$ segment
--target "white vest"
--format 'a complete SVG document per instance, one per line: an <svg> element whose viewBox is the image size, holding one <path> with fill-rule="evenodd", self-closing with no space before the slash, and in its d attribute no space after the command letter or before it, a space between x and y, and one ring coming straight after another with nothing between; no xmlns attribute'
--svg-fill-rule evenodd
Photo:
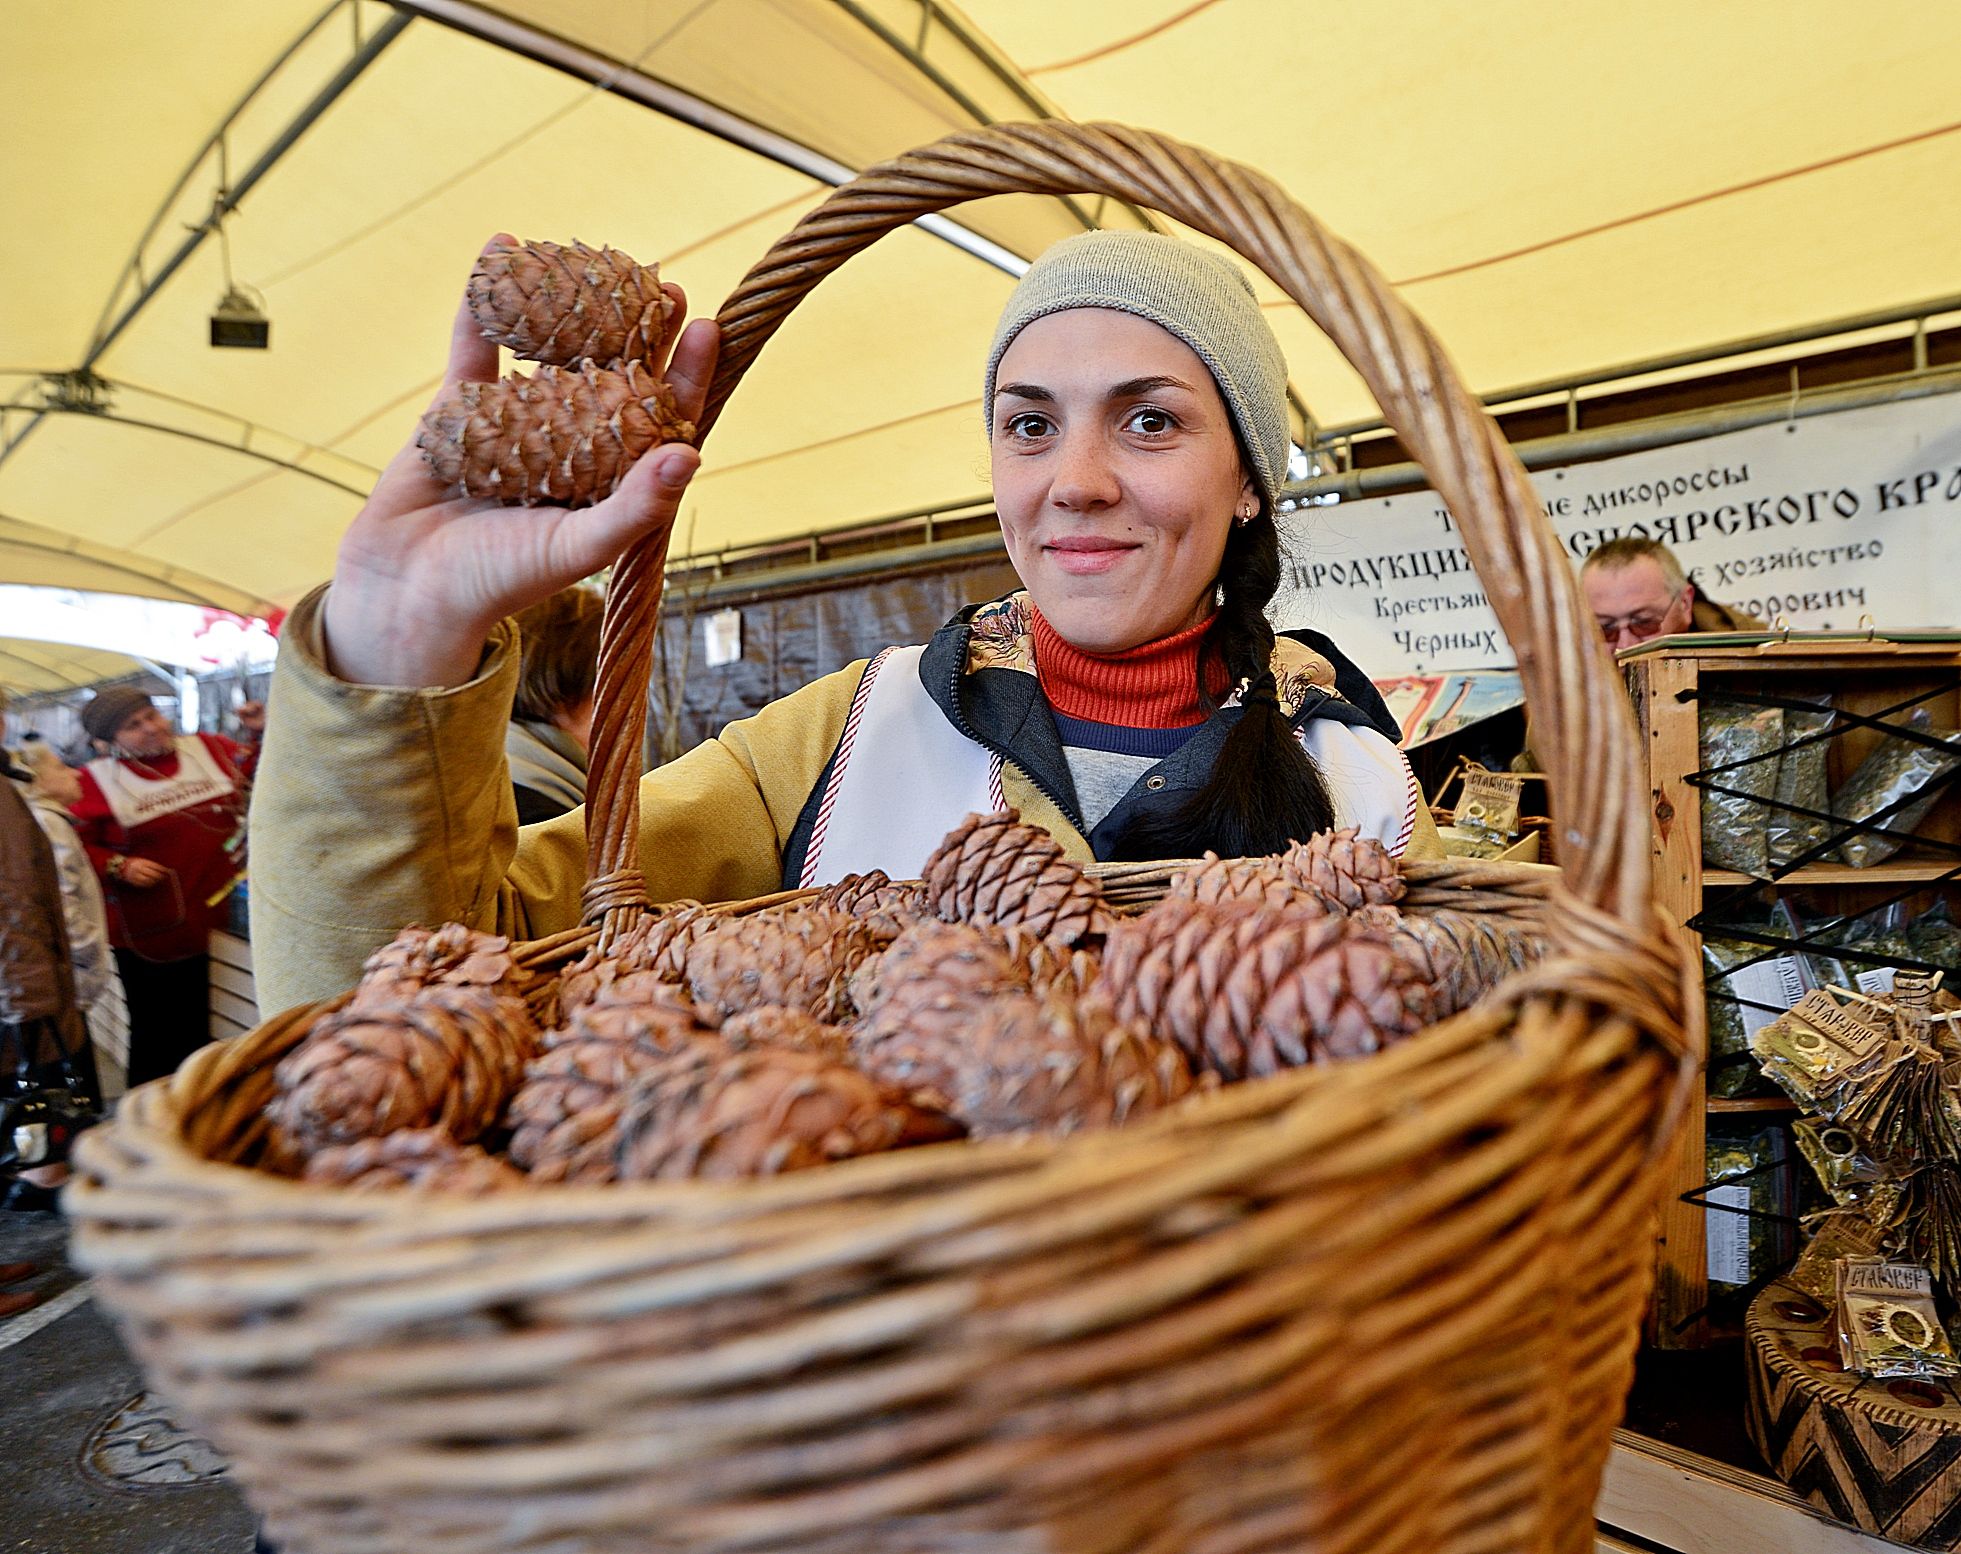
<svg viewBox="0 0 1961 1554"><path fill-rule="evenodd" d="M896 880L917 878L926 859L964 815L1004 809L1001 757L960 733L920 681L919 666L924 647L887 648L870 663L855 693L805 852L799 884L805 888L833 883L846 875L881 869ZM1399 857L1410 841L1422 795L1403 753L1374 729L1315 718L1297 733L1324 776L1340 827L1354 826Z"/></svg>
<svg viewBox="0 0 1961 1554"><path fill-rule="evenodd" d="M131 762L111 757L93 760L86 766L108 804L115 821L127 832L149 821L231 795L237 786L214 758L202 740L194 735L178 736L174 746L180 762L176 774L165 779L141 776Z"/></svg>

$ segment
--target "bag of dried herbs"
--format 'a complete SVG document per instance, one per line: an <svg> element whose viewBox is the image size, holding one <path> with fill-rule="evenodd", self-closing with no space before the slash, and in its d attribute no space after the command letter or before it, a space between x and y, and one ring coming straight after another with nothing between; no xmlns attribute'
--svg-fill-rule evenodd
<svg viewBox="0 0 1961 1554"><path fill-rule="evenodd" d="M1878 823L1898 832L1912 832L1929 812L1942 789L1937 784L1961 767L1961 730L1934 731L1927 708L1915 708L1899 726L1934 735L1950 748L1942 749L1905 739L1886 737L1879 742L1835 796L1832 811L1843 820ZM1838 850L1843 861L1854 867L1868 867L1893 857L1903 845L1902 838L1855 833L1841 843ZM1922 796L1878 819L1885 810L1917 793Z"/></svg>
<svg viewBox="0 0 1961 1554"><path fill-rule="evenodd" d="M1760 945L1717 936L1704 939L1705 994L1709 1044L1707 1066L1708 1094L1726 1098L1777 1094L1776 1087L1764 1076L1748 1045L1750 1032L1790 1006L1797 994L1784 986L1777 969L1780 958Z"/></svg>
<svg viewBox="0 0 1961 1554"><path fill-rule="evenodd" d="M1699 761L1706 778L1701 789L1703 866L1736 870L1760 879L1769 875L1768 806L1777 783L1777 753L1782 743L1783 713L1776 707L1755 707L1713 699L1700 707Z"/></svg>
<svg viewBox="0 0 1961 1554"><path fill-rule="evenodd" d="M1828 696L1813 698L1820 710L1783 709L1782 734L1785 744L1778 762L1772 804L1768 807L1766 837L1770 865L1784 865L1825 845L1832 833L1831 821L1793 812L1798 808L1823 814L1829 811L1828 737L1836 717Z"/></svg>
<svg viewBox="0 0 1961 1554"><path fill-rule="evenodd" d="M1706 1138L1704 1198L1709 1206L1705 1219L1708 1282L1712 1301L1721 1309L1743 1290L1787 1266L1796 1255L1796 1182L1784 1129L1775 1125L1741 1126L1712 1123Z"/></svg>
<svg viewBox="0 0 1961 1554"><path fill-rule="evenodd" d="M1961 976L1961 925L1956 925L1947 901L1943 899L1929 911L1923 914L1906 928L1904 938L1912 958L1940 967L1949 973L1948 982L1952 986Z"/></svg>

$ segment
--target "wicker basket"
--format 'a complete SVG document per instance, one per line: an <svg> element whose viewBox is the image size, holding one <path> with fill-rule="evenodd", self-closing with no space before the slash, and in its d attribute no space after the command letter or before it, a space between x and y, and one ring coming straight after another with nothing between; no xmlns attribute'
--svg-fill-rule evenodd
<svg viewBox="0 0 1961 1554"><path fill-rule="evenodd" d="M1523 472L1430 338L1371 268L1255 172L1125 127L1040 124L964 133L870 171L831 197L767 255L721 312L727 341L706 422L798 299L855 250L922 214L989 193L1108 194L1165 211L1260 264L1347 352L1449 505L1520 659L1561 801L1556 843L1564 874L1474 863L1411 866L1418 901L1543 914L1556 954L1481 1005L1375 1058L1236 1086L1128 1129L1058 1141L941 1145L753 1183L530 1190L472 1200L317 1189L249 1170L272 1066L320 1011L302 1007L199 1054L87 1137L69 1200L77 1252L158 1388L232 1457L241 1486L294 1554L576 1554L743 1550L836 1554L1566 1550L1590 1547L1594 1491L1629 1376L1651 1259L1647 1224L1662 1158L1699 1063L1689 958L1650 908L1645 797L1625 701ZM587 929L525 947L529 963L550 966L644 910L634 857L639 750L660 545L622 561L602 657ZM1151 892L1149 873L1110 872L1131 900Z"/></svg>

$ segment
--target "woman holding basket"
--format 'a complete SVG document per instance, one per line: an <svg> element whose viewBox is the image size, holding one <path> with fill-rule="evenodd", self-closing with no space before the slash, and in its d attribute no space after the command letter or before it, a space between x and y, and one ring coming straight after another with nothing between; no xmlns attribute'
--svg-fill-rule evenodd
<svg viewBox="0 0 1961 1554"><path fill-rule="evenodd" d="M1275 505L1288 458L1284 360L1245 277L1232 263L1166 236L1095 232L1058 243L1035 262L1009 299L987 361L984 392L996 508L1023 591L961 612L926 645L894 649L806 685L642 780L642 857L654 899L744 897L877 868L907 878L964 813L1013 805L1083 859L1267 853L1330 825L1356 826L1401 856L1442 856L1389 715L1367 677L1315 632L1274 633L1263 615L1280 575ZM671 526L699 460L693 448L671 444L647 454L610 498L586 510L516 509L446 496L411 446L390 467L344 539L333 586L296 608L286 629L255 812L254 944L265 1007L331 996L353 981L363 957L408 922L452 919L532 938L575 924L586 870L582 812L519 831L499 754L518 660L507 616L604 565L632 541ZM668 373L686 415L697 414L714 368L716 330L697 320L679 338ZM497 357L463 310L452 343L449 383L494 377Z"/></svg>

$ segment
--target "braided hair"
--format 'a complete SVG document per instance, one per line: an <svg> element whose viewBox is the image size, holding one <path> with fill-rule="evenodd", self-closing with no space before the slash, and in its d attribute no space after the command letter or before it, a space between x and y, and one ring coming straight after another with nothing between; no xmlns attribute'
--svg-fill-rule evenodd
<svg viewBox="0 0 1961 1554"><path fill-rule="evenodd" d="M1224 742L1207 783L1167 818L1139 823L1126 838L1123 851L1134 858L1194 857L1209 849L1228 857L1280 853L1293 841L1333 827L1334 809L1325 781L1280 706L1271 660L1276 638L1265 611L1279 584L1280 538L1269 505L1263 501L1252 519L1230 527L1217 579L1222 602L1200 649L1198 673L1200 693L1209 708L1218 707L1206 686L1213 663L1223 664L1231 684L1242 687L1242 712Z"/></svg>

